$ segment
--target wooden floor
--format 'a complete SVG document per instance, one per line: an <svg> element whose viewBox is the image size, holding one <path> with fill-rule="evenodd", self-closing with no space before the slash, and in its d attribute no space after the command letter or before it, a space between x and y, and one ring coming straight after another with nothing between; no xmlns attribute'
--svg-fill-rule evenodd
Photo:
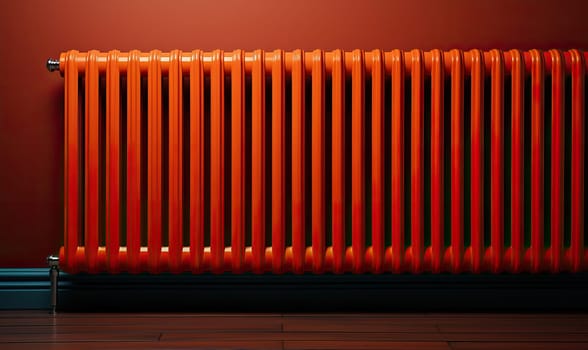
<svg viewBox="0 0 588 350"><path fill-rule="evenodd" d="M232 314L149 314L61 313L54 317L42 311L0 311L0 349L200 349L436 349L588 349L588 314Z"/></svg>

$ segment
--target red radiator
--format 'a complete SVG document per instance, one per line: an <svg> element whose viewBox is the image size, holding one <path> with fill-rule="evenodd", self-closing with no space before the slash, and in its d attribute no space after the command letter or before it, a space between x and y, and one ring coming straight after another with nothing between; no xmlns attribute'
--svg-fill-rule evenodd
<svg viewBox="0 0 588 350"><path fill-rule="evenodd" d="M506 272L583 271L588 265L585 237L585 82L587 53L576 51L457 51L304 51L157 52L65 52L58 63L65 80L65 236L60 255L65 271L111 272L251 272L295 273Z"/></svg>

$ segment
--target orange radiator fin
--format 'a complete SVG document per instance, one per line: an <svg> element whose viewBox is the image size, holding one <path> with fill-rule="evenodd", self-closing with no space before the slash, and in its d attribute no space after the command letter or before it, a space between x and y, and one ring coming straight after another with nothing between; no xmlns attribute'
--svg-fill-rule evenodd
<svg viewBox="0 0 588 350"><path fill-rule="evenodd" d="M411 58L411 143L411 190L410 229L411 235L412 269L412 273L419 273L423 271L424 243L424 133L424 66L423 52L419 50L414 50L410 52Z"/></svg>
<svg viewBox="0 0 588 350"><path fill-rule="evenodd" d="M551 66L551 78L552 82L551 93L551 185L551 202L550 206L551 210L551 245L550 249L551 265L551 271L555 273L559 272L561 268L561 261L563 245L564 215L564 75L563 58L561 52L557 50L550 50Z"/></svg>
<svg viewBox="0 0 588 350"><path fill-rule="evenodd" d="M371 71L372 89L372 125L370 126L372 131L371 139L372 155L372 188L370 189L372 192L372 239L373 263L371 268L374 273L383 273L385 247L384 232L384 126L384 64L382 51L375 49L372 53Z"/></svg>
<svg viewBox="0 0 588 350"><path fill-rule="evenodd" d="M204 181L205 175L204 158L204 103L203 99L204 93L204 76L202 51L196 50L191 53L190 72L190 171L190 257L192 271L199 272L203 270L204 247L204 209L205 205L204 192Z"/></svg>
<svg viewBox="0 0 588 350"><path fill-rule="evenodd" d="M345 237L345 130L345 69L344 56L341 50L338 50L333 53L332 60L332 133L332 221L333 243L333 269L335 273L344 273L345 250L346 246Z"/></svg>
<svg viewBox="0 0 588 350"><path fill-rule="evenodd" d="M85 82L86 80L85 115L85 248L85 254L89 272L96 272L97 266L97 254L99 242L99 169L100 169L99 158L99 75L96 61L98 53L97 51L90 51L87 57Z"/></svg>
<svg viewBox="0 0 588 350"><path fill-rule="evenodd" d="M514 273L522 272L523 264L524 238L524 138L524 75L525 73L523 56L519 50L511 50L511 77L512 81L511 114L511 201L511 268Z"/></svg>
<svg viewBox="0 0 588 350"><path fill-rule="evenodd" d="M585 216L585 162L586 143L585 138L585 89L585 61L583 55L575 49L570 51L572 70L572 87L571 146L572 150L571 159L571 245L570 247L572 271L577 272L581 271L585 266L584 244Z"/></svg>
<svg viewBox="0 0 588 350"><path fill-rule="evenodd" d="M223 58L224 52L217 50L212 53L212 58L210 76L211 95L210 118L210 236L211 268L214 273L222 273L224 268L223 265L225 245L224 242L224 227L225 223L224 210L224 136L225 129L224 122L224 77Z"/></svg>
<svg viewBox="0 0 588 350"><path fill-rule="evenodd" d="M252 264L254 273L262 273L264 270L265 246L265 171L265 81L265 69L264 54L262 50L256 50L253 57L252 76L252 130L251 149L252 182L251 186L252 200L252 246L253 258Z"/></svg>
<svg viewBox="0 0 588 350"><path fill-rule="evenodd" d="M543 253L544 229L544 130L544 114L543 109L544 81L544 66L542 54L536 50L530 51L531 61L531 75L532 79L531 104L531 210L531 271L536 273L540 271L542 263Z"/></svg>
<svg viewBox="0 0 588 350"><path fill-rule="evenodd" d="M183 126L182 119L182 88L181 51L174 50L171 55L168 81L169 83L169 123L168 130L169 134L168 141L168 180L169 184L168 195L168 218L169 252L169 261L170 271L177 273L181 272L181 255L183 243L183 227L182 216L183 210L182 195L183 189L182 178L183 174L182 153L182 147L183 143L182 134Z"/></svg>
<svg viewBox="0 0 588 350"><path fill-rule="evenodd" d="M74 260L76 251L79 243L80 225L79 219L80 197L79 189L80 163L80 149L79 145L80 139L79 131L80 125L80 121L78 99L78 86L77 51L69 51L64 55L65 71L65 107L64 130L65 135L64 160L65 169L64 172L64 229L65 227L64 248L65 257L64 265L70 272L76 272L78 267Z"/></svg>
<svg viewBox="0 0 588 350"><path fill-rule="evenodd" d="M245 81L244 54L242 50L235 50L232 55L231 76L232 102L231 107L231 113L232 117L231 122L231 142L232 146L231 153L231 228L232 234L231 238L232 262L232 267L235 272L242 272L244 266L245 244L245 177L246 170L245 157L246 144L245 139Z"/></svg>
<svg viewBox="0 0 588 350"><path fill-rule="evenodd" d="M149 258L149 271L156 274L160 269L160 259L162 240L162 179L161 175L162 169L162 128L161 91L161 71L160 52L156 50L150 52L149 58L148 81L148 150L147 178L148 187L147 200L147 227Z"/></svg>
<svg viewBox="0 0 588 350"><path fill-rule="evenodd" d="M106 97L106 165L106 195L105 199L106 215L106 250L109 270L113 272L119 271L120 226L120 90L120 83L118 63L119 51L109 51L106 78L106 88L107 92Z"/></svg>
<svg viewBox="0 0 588 350"><path fill-rule="evenodd" d="M482 52L474 50L469 53L472 60L471 67L471 109L470 132L470 177L471 181L470 198L470 207L471 223L470 227L471 235L471 250L472 272L477 273L481 273L484 254L484 141L484 57Z"/></svg>
<svg viewBox="0 0 588 350"><path fill-rule="evenodd" d="M139 272L139 257L141 242L141 184L143 180L141 172L141 79L139 65L139 51L131 51L129 54L129 62L127 70L127 183L127 253L129 271L135 273Z"/></svg>
<svg viewBox="0 0 588 350"><path fill-rule="evenodd" d="M435 49L431 54L431 123L431 184L430 189L431 223L432 271L437 273L441 272L443 260L444 244L444 217L445 213L444 202L444 133L444 67L443 52Z"/></svg>
<svg viewBox="0 0 588 350"><path fill-rule="evenodd" d="M286 134L285 111L285 77L284 54L283 50L275 50L272 68L272 174L272 204L272 269L274 273L278 273L283 272L284 265L286 220L286 209L285 198L286 194L285 183L285 168L286 154L285 150Z"/></svg>
<svg viewBox="0 0 588 350"><path fill-rule="evenodd" d="M323 272L325 251L325 171L325 131L324 110L325 106L324 102L325 98L324 85L324 56L322 50L317 50L312 53L312 105L311 128L312 136L311 140L312 147L311 164L312 180L311 184L312 200L312 216L311 220L312 234L313 272L318 273Z"/></svg>
<svg viewBox="0 0 588 350"><path fill-rule="evenodd" d="M305 68L304 57L304 52L300 50L295 50L292 55L292 160L292 190L291 194L292 202L292 240L293 262L293 272L300 274L304 272L305 241L305 227L306 223L304 203L305 203L305 161L304 156L305 152L304 147L306 140L305 134L304 95Z"/></svg>
<svg viewBox="0 0 588 350"><path fill-rule="evenodd" d="M502 257L504 245L504 125L503 102L503 56L501 51L497 50L490 51L491 69L491 137L490 143L491 165L490 174L491 204L490 216L491 240L492 272L496 273L500 272L502 265Z"/></svg>
<svg viewBox="0 0 588 350"><path fill-rule="evenodd" d="M451 174L451 271L455 273L461 272L463 261L464 233L464 124L463 116L464 76L464 72L463 53L458 50L454 50L449 53L450 57L451 71L451 138L450 142L451 146L451 158L450 162Z"/></svg>
<svg viewBox="0 0 588 350"><path fill-rule="evenodd" d="M405 226L404 217L405 207L404 203L405 197L404 189L405 185L404 178L404 130L405 126L404 115L404 52L395 49L392 53L392 99L391 154L391 211L392 243L392 268L394 273L402 272L403 268L404 254L405 249L404 244Z"/></svg>
<svg viewBox="0 0 588 350"><path fill-rule="evenodd" d="M364 152L365 139L364 132L365 123L364 116L364 53L360 50L354 50L352 56L352 104L351 139L352 145L351 149L352 185L351 191L352 209L352 237L353 273L359 273L363 272L364 266L365 242L365 196L364 183L365 179L364 172L365 165Z"/></svg>

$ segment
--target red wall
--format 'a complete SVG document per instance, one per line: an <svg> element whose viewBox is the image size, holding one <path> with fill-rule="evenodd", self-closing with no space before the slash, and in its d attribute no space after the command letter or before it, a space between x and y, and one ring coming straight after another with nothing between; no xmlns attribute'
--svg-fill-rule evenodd
<svg viewBox="0 0 588 350"><path fill-rule="evenodd" d="M285 1L231 0L178 1L166 0L99 1L65 0L3 1L0 10L0 267L43 267L45 255L56 252L60 244L63 226L63 167L63 81L59 74L47 72L44 65L48 57L58 58L60 52L70 49L86 50L175 49L251 49L377 48L388 49L513 48L588 48L588 2L552 0L435 1L337 0L328 1L308 0Z"/></svg>

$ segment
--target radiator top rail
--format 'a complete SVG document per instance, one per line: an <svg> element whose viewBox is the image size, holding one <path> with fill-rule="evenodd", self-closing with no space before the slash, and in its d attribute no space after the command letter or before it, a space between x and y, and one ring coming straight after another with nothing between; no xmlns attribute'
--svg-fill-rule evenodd
<svg viewBox="0 0 588 350"><path fill-rule="evenodd" d="M350 74L352 70L353 58L358 52L362 52L364 57L364 68L366 73L371 73L373 59L383 53L386 74L391 73L393 58L402 53L406 76L411 76L413 58L423 54L425 73L430 75L434 60L443 52L443 61L446 75L451 72L452 62L457 56L461 57L466 70L470 70L472 65L478 60L483 60L485 71L490 71L494 59L501 54L504 62L505 72L510 72L512 64L522 58L526 76L531 74L531 63L535 57L542 57L547 76L551 74L552 58L551 51L563 54L564 67L566 72L570 73L572 62L583 56L584 60L588 62L588 51L583 53L575 49L566 51L556 50L541 51L537 50L524 51L515 49L506 51L497 50L483 51L477 49L466 51L454 49L449 51L433 50L429 51L415 50L406 51L398 50L387 51L377 50L330 51L316 50L310 51L296 50L289 52L281 50L268 51L258 50L251 52L246 52L242 50L229 51L217 50L209 52L198 50L187 52L181 51L180 60L183 73L189 73L191 63L195 55L201 57L205 74L210 72L211 64L216 56L222 56L224 73L230 73L233 61L236 55L243 58L246 71L250 71L254 61L261 57L265 63L266 74L271 74L272 64L283 57L286 71L292 68L292 60L304 56L305 70L308 75L312 72L312 58L319 52L324 55L325 70L328 75L332 72L333 60L336 55L343 54L346 73ZM137 55L141 73L147 73L150 59L155 54L160 62L162 74L169 71L171 53L154 50L147 52L136 51L122 52L115 50L107 52L101 52L94 50L87 52L78 52L74 50L76 63L79 74L84 74L88 55L93 54L96 58L96 64L100 73L105 73L108 59L114 53L118 58L118 68L121 73L126 73L130 55ZM50 58L46 62L47 69L51 72L59 70L63 76L67 53L61 53L59 60Z"/></svg>

